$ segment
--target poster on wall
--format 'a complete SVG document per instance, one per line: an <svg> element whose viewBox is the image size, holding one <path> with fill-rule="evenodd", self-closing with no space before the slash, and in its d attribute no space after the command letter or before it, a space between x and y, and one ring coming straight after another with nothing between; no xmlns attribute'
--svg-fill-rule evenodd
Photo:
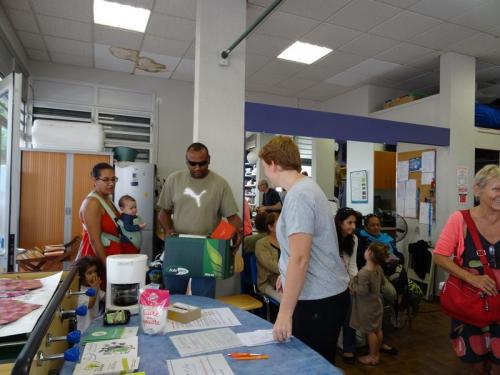
<svg viewBox="0 0 500 375"><path fill-rule="evenodd" d="M350 172L351 199L351 203L368 203L368 179L366 170L356 171Z"/></svg>
<svg viewBox="0 0 500 375"><path fill-rule="evenodd" d="M468 202L468 168L466 167L458 167L457 170L457 185L458 203L462 205L466 205Z"/></svg>

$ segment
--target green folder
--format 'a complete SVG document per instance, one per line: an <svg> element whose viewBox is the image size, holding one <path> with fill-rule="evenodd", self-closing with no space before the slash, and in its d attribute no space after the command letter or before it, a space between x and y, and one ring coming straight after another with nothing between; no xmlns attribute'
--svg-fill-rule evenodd
<svg viewBox="0 0 500 375"><path fill-rule="evenodd" d="M125 327L121 326L119 327L98 327L93 329L86 334L83 340L83 343L93 342L100 341L109 340L113 340L121 338L124 332Z"/></svg>

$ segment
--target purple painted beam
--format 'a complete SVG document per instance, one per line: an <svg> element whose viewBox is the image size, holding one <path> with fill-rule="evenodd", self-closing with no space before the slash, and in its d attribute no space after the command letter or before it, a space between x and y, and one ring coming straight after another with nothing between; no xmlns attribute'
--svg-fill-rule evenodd
<svg viewBox="0 0 500 375"><path fill-rule="evenodd" d="M441 146L449 146L450 140L450 130L445 128L407 123L357 116L277 106L246 102L245 109L245 130L249 131L291 135L306 136L321 138L391 144L402 142Z"/></svg>

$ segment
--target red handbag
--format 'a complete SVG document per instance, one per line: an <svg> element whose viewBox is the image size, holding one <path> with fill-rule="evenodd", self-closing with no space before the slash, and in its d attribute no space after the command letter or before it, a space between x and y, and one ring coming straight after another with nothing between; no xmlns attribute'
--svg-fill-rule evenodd
<svg viewBox="0 0 500 375"><path fill-rule="evenodd" d="M493 296L488 295L478 288L462 280L455 276L450 275L441 293L440 298L441 306L445 314L464 323L478 327L484 327L496 322L500 322L500 294ZM486 257L486 253L481 243L475 223L474 223L468 210L461 211L469 232L473 240L476 251L483 266L484 273L494 280L496 279L489 265ZM455 258L455 262L458 263Z"/></svg>

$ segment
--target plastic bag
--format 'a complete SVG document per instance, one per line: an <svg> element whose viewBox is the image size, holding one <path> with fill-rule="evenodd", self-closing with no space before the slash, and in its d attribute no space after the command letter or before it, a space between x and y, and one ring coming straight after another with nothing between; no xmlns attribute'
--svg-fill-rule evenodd
<svg viewBox="0 0 500 375"><path fill-rule="evenodd" d="M170 296L168 290L150 289L144 289L140 295L140 306L141 326L144 332L144 333L153 335L158 334L166 334L168 308Z"/></svg>

